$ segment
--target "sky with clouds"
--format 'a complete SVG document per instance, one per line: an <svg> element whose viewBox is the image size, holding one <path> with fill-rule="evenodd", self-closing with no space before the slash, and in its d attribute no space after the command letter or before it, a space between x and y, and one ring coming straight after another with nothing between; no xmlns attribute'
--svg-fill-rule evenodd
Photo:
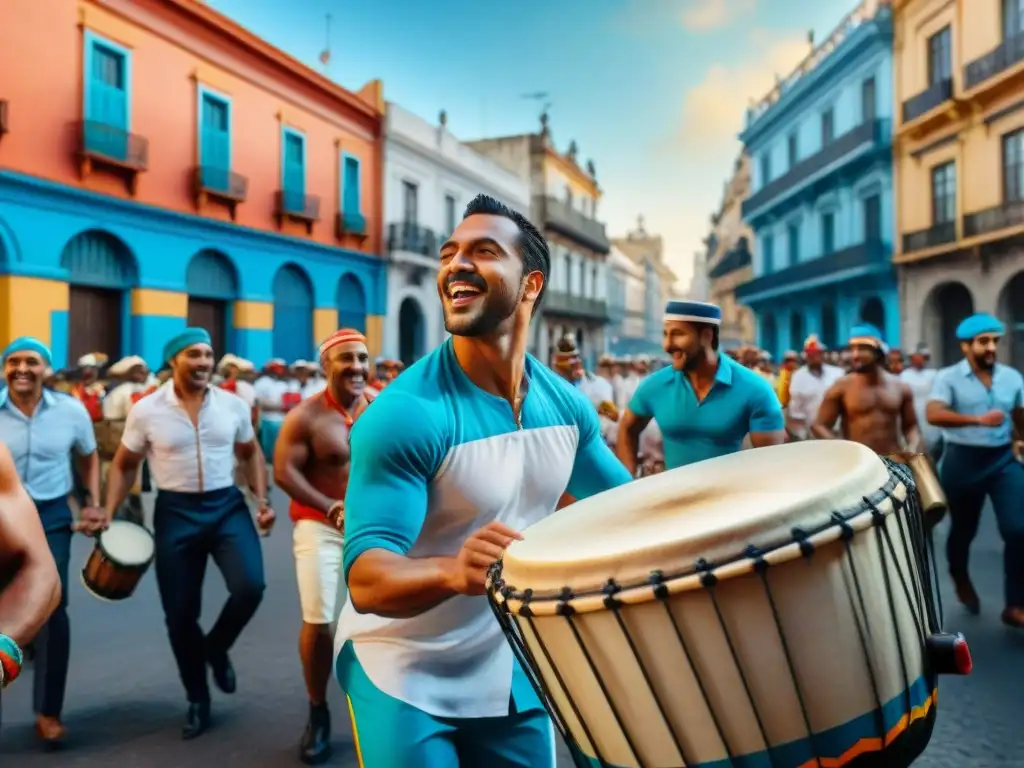
<svg viewBox="0 0 1024 768"><path fill-rule="evenodd" d="M548 92L553 139L562 151L575 138L582 158L593 158L604 194L599 210L612 235L624 235L642 213L648 230L664 235L667 259L684 286L689 282L693 253L699 249L740 145L737 137L750 99L762 96L808 52L809 29L820 42L856 4L855 0L516 0L499 3L458 0L206 0L211 5L310 66L323 70L317 59L329 41L331 53L327 74L345 87L357 88L373 78L383 79L386 98L431 120L445 108L452 131L462 140L535 131L541 104L523 97L527 93Z"/></svg>

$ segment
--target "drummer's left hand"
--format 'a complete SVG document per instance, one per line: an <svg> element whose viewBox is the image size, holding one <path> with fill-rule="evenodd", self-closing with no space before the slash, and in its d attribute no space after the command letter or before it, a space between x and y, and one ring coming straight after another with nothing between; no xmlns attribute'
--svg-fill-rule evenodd
<svg viewBox="0 0 1024 768"><path fill-rule="evenodd" d="M91 536L103 531L107 526L107 516L103 509L96 507L84 507L73 527L75 531Z"/></svg>

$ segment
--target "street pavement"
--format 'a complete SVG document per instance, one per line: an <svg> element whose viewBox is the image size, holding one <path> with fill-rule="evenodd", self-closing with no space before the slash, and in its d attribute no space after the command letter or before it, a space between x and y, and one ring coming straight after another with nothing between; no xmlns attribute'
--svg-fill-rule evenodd
<svg viewBox="0 0 1024 768"><path fill-rule="evenodd" d="M71 595L72 657L65 716L70 738L61 753L45 754L35 744L31 711L31 670L4 695L0 758L1 768L281 768L298 765L296 745L305 722L306 702L295 642L299 620L289 522L284 518L264 545L268 587L263 604L232 654L240 685L234 697L214 693L215 728L195 742L183 743L179 736L185 705L165 633L153 575L148 573L132 599L120 604L103 603L86 594L77 576L90 550L90 541L79 537L73 550ZM1024 765L1020 750L1020 725L1024 708L1024 636L1002 626L997 617L1001 608L1001 546L990 509L973 551L973 576L984 603L981 617L969 617L955 603L943 578L947 627L966 632L976 665L971 677L942 679L938 720L929 749L915 765L921 768L1005 768ZM336 753L330 765L355 768L356 764L346 709L336 684L332 684L330 702L334 718ZM219 574L211 563L204 603L204 626L209 626L226 596ZM572 766L562 749L559 768ZM287 509L279 497L275 508Z"/></svg>

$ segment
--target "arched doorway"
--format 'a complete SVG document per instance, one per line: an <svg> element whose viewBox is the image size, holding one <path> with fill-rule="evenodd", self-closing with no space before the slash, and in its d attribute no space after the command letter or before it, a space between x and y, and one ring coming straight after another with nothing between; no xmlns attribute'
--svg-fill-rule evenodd
<svg viewBox="0 0 1024 768"><path fill-rule="evenodd" d="M411 365L424 354L425 338L424 316L418 301L412 297L406 297L401 303L399 313L399 356L402 362L407 366Z"/></svg>
<svg viewBox="0 0 1024 768"><path fill-rule="evenodd" d="M772 355L776 357L778 340L777 327L776 319L772 313L765 313L760 316L758 346Z"/></svg>
<svg viewBox="0 0 1024 768"><path fill-rule="evenodd" d="M836 309L833 304L825 304L821 310L821 343L830 349L835 349L839 346L838 335L838 317Z"/></svg>
<svg viewBox="0 0 1024 768"><path fill-rule="evenodd" d="M1007 333L1005 353L1007 363L1018 370L1024 369L1024 271L1016 274L1003 288L999 302L999 313L1007 327Z"/></svg>
<svg viewBox="0 0 1024 768"><path fill-rule="evenodd" d="M360 281L353 274L346 274L340 279L337 294L337 300L339 327L354 329L366 333L366 316L367 312L365 291Z"/></svg>
<svg viewBox="0 0 1024 768"><path fill-rule="evenodd" d="M885 308L883 303L878 297L872 297L867 299L861 304L860 311L860 321L872 325L884 335L885 331Z"/></svg>
<svg viewBox="0 0 1024 768"><path fill-rule="evenodd" d="M61 257L61 267L66 270L69 285L68 338L68 359L72 364L79 356L100 351L113 361L130 351L130 339L125 336L128 318L128 292L137 284L137 272L134 258L125 243L110 233L99 230L89 230L76 235L64 246Z"/></svg>
<svg viewBox="0 0 1024 768"><path fill-rule="evenodd" d="M230 328L230 307L238 297L239 291L236 269L226 256L215 250L204 250L195 254L189 263L186 276L186 289L188 293L188 326L205 328L210 334L215 352L219 355L233 351L233 335Z"/></svg>
<svg viewBox="0 0 1024 768"><path fill-rule="evenodd" d="M949 282L940 285L933 289L925 303L922 321L922 334L925 342L932 350L933 358L939 366L950 366L961 358L959 343L956 337L956 328L962 320L974 312L973 298L966 286L958 282Z"/></svg>
<svg viewBox="0 0 1024 768"><path fill-rule="evenodd" d="M300 359L310 359L314 344L313 333L313 288L310 280L304 271L294 264L287 264L279 269L273 281L274 306L273 311L273 356L281 358L290 363Z"/></svg>
<svg viewBox="0 0 1024 768"><path fill-rule="evenodd" d="M798 311L793 311L790 316L790 341L789 348L794 351L802 348L805 339L804 326L804 319L802 313Z"/></svg>

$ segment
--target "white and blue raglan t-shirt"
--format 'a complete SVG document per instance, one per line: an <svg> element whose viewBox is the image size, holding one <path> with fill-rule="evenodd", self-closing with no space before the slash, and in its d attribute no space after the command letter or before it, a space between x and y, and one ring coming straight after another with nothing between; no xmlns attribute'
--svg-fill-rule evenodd
<svg viewBox="0 0 1024 768"><path fill-rule="evenodd" d="M525 370L528 385L521 409L521 429L508 402L475 386L458 365L451 338L393 381L361 416L351 432L352 461L345 504L346 532L344 575L363 552L379 548L411 557L456 556L468 534L496 519L519 531L551 514L565 491L580 499L628 482L631 476L601 439L597 412L583 394L528 355ZM437 717L500 717L508 714L515 668L517 682L523 678L485 596L457 596L414 618L396 619L356 612L350 598L343 607L336 634L336 653L350 640L360 666L379 691Z"/></svg>

